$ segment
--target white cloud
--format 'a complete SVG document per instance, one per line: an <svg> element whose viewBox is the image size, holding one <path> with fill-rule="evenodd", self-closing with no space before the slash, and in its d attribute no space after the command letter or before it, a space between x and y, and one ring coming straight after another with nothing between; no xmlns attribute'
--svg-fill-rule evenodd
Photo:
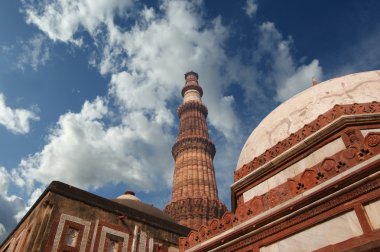
<svg viewBox="0 0 380 252"><path fill-rule="evenodd" d="M25 207L20 208L18 212L14 215L14 217L18 223L21 220L33 205L42 194L44 190L43 188L37 188L33 190L29 197L29 198L24 206ZM22 200L20 199L19 199L20 201Z"/></svg>
<svg viewBox="0 0 380 252"><path fill-rule="evenodd" d="M228 83L231 77L219 70L230 64L222 46L228 34L226 29L221 23L221 19L217 18L205 28L203 21L197 14L199 10L197 6L185 1L168 1L162 7L165 14L164 18L150 18L141 23L136 24L131 31L123 34L115 35L113 41L123 41L120 48L129 56L125 66L129 72L115 73L111 82L111 93L128 109L153 109L156 116L166 118L168 123L172 122L167 103L174 97L178 97L182 83L178 82L183 79L184 70L196 69L200 75L200 83L205 91L204 101L208 105L210 112L210 123L224 134L227 138L231 138L238 127L238 120L234 115L231 104L224 101L223 89ZM102 72L115 72L114 65L108 63L119 57L120 51L116 50L104 55L101 64ZM223 107L225 113L223 119L216 111ZM117 81L121 75L125 77L123 81ZM140 99L143 95L147 99ZM113 49L118 44L113 44ZM150 17L158 15L150 14Z"/></svg>
<svg viewBox="0 0 380 252"><path fill-rule="evenodd" d="M18 222L17 216L20 212L24 212L25 208L25 205L22 200L18 197L14 195L8 195L8 187L11 179L10 175L5 168L0 166L0 206L0 242L5 239L9 231L11 231Z"/></svg>
<svg viewBox="0 0 380 252"><path fill-rule="evenodd" d="M111 21L115 14L120 14L124 12L126 8L132 5L132 0L123 1L115 0L86 0L78 1L64 0L42 1L38 3L34 1L24 0L25 11L27 22L35 25L54 41L70 42L79 45L83 44L81 38L75 37L75 33L83 29L89 32L93 35L99 31L100 26L110 19Z"/></svg>
<svg viewBox="0 0 380 252"><path fill-rule="evenodd" d="M216 141L227 142L235 142L240 125L233 108L235 99L223 91L232 80L237 80L236 75L232 76L225 70L230 68L239 69L239 61L230 60L223 48L223 44L228 36L228 29L222 25L220 17L206 23L202 17L201 2L171 1L163 2L158 13L154 9L145 7L136 14L139 18L130 30L122 30L113 21L113 16L118 9L115 2L110 2L104 14L77 17L71 13L77 11L67 6L66 1L55 1L39 11L29 8L29 22L34 23L52 39L70 43L77 43L79 26L91 35L96 47L102 49L100 55L94 55L90 62L97 66L102 74L111 76L109 87L108 103L116 103L109 107L104 98L99 98L91 102L86 102L80 112L63 114L49 136L46 144L41 151L23 159L18 167L12 173L18 186L26 186L32 190L37 182L48 184L52 180L59 180L84 188L98 188L110 183L126 183L138 190L167 190L171 185L173 162L170 153L175 140L176 125L174 111L170 104L176 103L180 98L180 91L184 83L184 73L188 70L198 71L204 92L204 100L209 110L209 124L213 126L221 137ZM74 20L66 28L55 21L58 15L60 20ZM76 3L79 9L86 5L87 1L80 1ZM228 163L219 170L226 170L233 166ZM117 111L113 111L115 104ZM102 33L98 34L100 28Z"/></svg>
<svg viewBox="0 0 380 252"><path fill-rule="evenodd" d="M168 167L170 167L170 157L166 154L170 153L170 143L175 140L166 134L158 123L148 121L144 114L139 112L128 113L123 117L124 122L116 126L106 127L101 120L107 116L108 110L105 103L100 97L94 101L85 103L80 113L68 113L60 117L59 121L49 137L49 142L42 151L23 160L18 171L24 182L31 188L36 181L46 184L53 180L60 180L82 188L97 188L109 183L126 183L143 190L149 191L157 187L168 187Z"/></svg>
<svg viewBox="0 0 380 252"><path fill-rule="evenodd" d="M269 64L271 68L271 71L266 78L270 80L275 84L277 93L276 100L283 101L312 85L311 82L313 77L320 81L323 76L323 72L318 60L314 59L310 64L298 64L295 60L291 53L291 49L290 48L293 42L291 38L285 40L272 22L264 22L259 28L259 45L257 50L259 57L267 57L269 60Z"/></svg>
<svg viewBox="0 0 380 252"><path fill-rule="evenodd" d="M322 77L322 69L319 64L318 60L314 59L309 65L303 65L297 68L290 77L286 78L284 84L280 86L277 91L277 100L283 101L298 93L303 90L312 86L312 77L320 81Z"/></svg>
<svg viewBox="0 0 380 252"><path fill-rule="evenodd" d="M251 18L255 15L258 9L258 3L257 5L256 0L247 0L246 3L245 7L243 8L248 16Z"/></svg>
<svg viewBox="0 0 380 252"><path fill-rule="evenodd" d="M31 38L30 40L21 42L21 51L18 57L17 64L17 68L24 70L26 67L30 66L33 70L37 70L39 66L42 66L46 64L50 57L50 50L46 40L45 36L38 34Z"/></svg>
<svg viewBox="0 0 380 252"><path fill-rule="evenodd" d="M39 117L33 112L29 110L16 108L18 109L13 109L7 106L5 102L5 98L3 94L1 92L0 94L0 124L2 125L8 130L15 134L24 134L29 132L30 128L30 121L35 120L39 120Z"/></svg>
<svg viewBox="0 0 380 252"><path fill-rule="evenodd" d="M217 18L210 23L205 24L201 15L201 2L171 1L164 1L160 7L162 15L157 15L153 9L145 7L137 14L139 18L130 30L123 31L114 22L114 15L123 15L124 20L129 18L124 12L134 7L132 2L127 1L122 4L118 1L91 1L85 0L74 2L66 0L56 0L44 6L37 7L27 4L27 21L36 25L52 39L67 42L78 43L77 35L81 28L90 34L94 40L96 46L102 49L101 58L94 56L91 60L92 65L98 65L102 74L112 73L111 92L121 104L128 109L144 111L148 110L162 120L172 121L167 102L180 93L178 80L182 79L184 71L192 69L199 71L205 91L205 101L210 110L210 123L223 133L227 137L231 139L238 129L238 120L234 114L230 103L224 101L223 87L228 84L229 76L220 71L230 64L228 58L223 49L223 43L228 35L227 30L221 23L221 19ZM224 118L214 111L220 107L225 110ZM120 76L128 76L129 82L118 83ZM142 94L150 99L140 99Z"/></svg>
<svg viewBox="0 0 380 252"><path fill-rule="evenodd" d="M4 239L6 234L6 230L3 224L0 223L0 240L3 240Z"/></svg>
<svg viewBox="0 0 380 252"><path fill-rule="evenodd" d="M5 168L0 166L0 196L3 196L7 195L8 186L9 182L9 175Z"/></svg>
<svg viewBox="0 0 380 252"><path fill-rule="evenodd" d="M0 195L0 224L3 228L2 232L0 232L0 244L3 239L5 239L8 234L16 225L20 219L17 217L21 216L18 214L27 212L25 211L26 207L24 201L20 198L14 195L8 196L4 196Z"/></svg>

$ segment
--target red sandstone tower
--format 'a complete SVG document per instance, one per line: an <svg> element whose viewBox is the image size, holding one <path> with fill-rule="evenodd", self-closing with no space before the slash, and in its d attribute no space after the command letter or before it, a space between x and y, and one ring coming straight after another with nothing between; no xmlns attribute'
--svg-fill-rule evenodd
<svg viewBox="0 0 380 252"><path fill-rule="evenodd" d="M190 228L197 229L202 225L206 225L208 221L214 218L220 218L226 210L226 206L218 199L218 195L214 169L213 160L215 153L215 147L209 137L206 123L206 119L208 111L206 106L202 103L201 98L203 94L203 90L198 83L198 74L192 71L185 74L186 83L182 90L183 102L178 109L178 115L180 120L179 133L176 142L172 148L172 155L175 161L173 184L172 201L166 206L164 211L175 219L179 223Z"/></svg>

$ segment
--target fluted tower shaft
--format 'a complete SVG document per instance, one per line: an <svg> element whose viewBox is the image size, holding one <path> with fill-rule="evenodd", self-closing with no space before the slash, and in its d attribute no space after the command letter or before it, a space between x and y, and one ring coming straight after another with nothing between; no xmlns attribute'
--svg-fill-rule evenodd
<svg viewBox="0 0 380 252"><path fill-rule="evenodd" d="M183 102L178 109L178 115L180 120L179 131L177 140L172 149L172 153L175 163L173 182L172 201L166 206L165 211L181 224L197 230L201 225L206 225L208 221L214 218L220 218L226 210L225 206L218 198L218 194L213 163L213 159L215 154L215 147L209 137L206 121L208 112L207 108L202 102L201 98L203 94L203 90L198 83L198 74L194 72L187 72L185 76L186 83L182 90Z"/></svg>

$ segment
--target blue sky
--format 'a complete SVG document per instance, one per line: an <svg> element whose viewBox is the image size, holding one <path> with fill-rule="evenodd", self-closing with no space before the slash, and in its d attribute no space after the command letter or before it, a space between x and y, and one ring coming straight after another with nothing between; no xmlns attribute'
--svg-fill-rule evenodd
<svg viewBox="0 0 380 252"><path fill-rule="evenodd" d="M245 140L257 124L276 106L293 95L311 86L312 76L320 81L355 72L379 69L380 2L375 0L355 1L281 1L277 0L205 1L63 0L44 1L22 0L2 0L0 6L0 241L4 239L43 190L53 180L59 180L109 198L114 198L128 189L134 190L141 199L162 209L170 199L173 167L171 148L175 141L178 123L176 110L181 101L180 91L184 83L184 73L190 70L198 71L204 92L203 100L209 110L208 124L211 136L217 148L217 153L214 161L220 198L229 205L229 189L238 157Z"/></svg>

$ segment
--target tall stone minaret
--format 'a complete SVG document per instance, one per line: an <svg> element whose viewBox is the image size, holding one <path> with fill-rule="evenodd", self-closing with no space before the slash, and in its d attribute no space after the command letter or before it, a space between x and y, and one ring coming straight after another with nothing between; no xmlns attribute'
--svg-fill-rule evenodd
<svg viewBox="0 0 380 252"><path fill-rule="evenodd" d="M213 163L213 159L215 154L215 147L209 137L206 119L208 111L206 106L202 102L201 98L203 94L203 90L198 83L198 74L191 71L185 74L186 83L182 90L183 102L178 109L178 114L180 121L178 138L172 149L172 155L175 161L175 165L173 181L172 201L166 206L164 211L175 219L179 223L190 228L197 229L202 225L215 218L220 218L226 210L226 206L218 199L218 194Z"/></svg>

